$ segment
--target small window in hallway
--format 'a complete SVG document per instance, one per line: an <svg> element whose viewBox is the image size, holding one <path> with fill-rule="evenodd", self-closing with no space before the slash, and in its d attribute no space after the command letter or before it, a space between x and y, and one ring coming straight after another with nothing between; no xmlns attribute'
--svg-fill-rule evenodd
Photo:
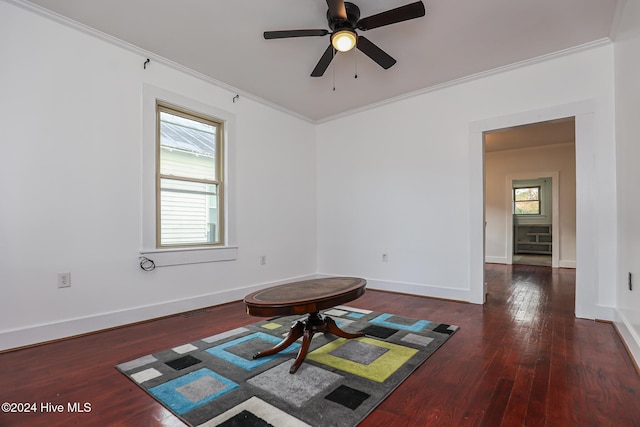
<svg viewBox="0 0 640 427"><path fill-rule="evenodd" d="M533 187L522 187L513 189L513 213L516 215L540 215L540 186L535 186Z"/></svg>

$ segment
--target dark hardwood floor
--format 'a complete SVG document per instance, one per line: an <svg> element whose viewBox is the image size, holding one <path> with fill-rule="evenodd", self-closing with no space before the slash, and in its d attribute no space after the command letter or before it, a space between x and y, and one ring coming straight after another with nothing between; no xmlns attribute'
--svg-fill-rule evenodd
<svg viewBox="0 0 640 427"><path fill-rule="evenodd" d="M574 318L575 270L519 265L487 265L488 300L484 306L417 297L370 290L349 305L457 325L462 328L362 422L362 427L430 426L640 426L640 379L629 356L611 324ZM39 412L23 414L0 413L0 426L181 426L181 422L116 370L113 365L259 320L246 315L241 301L212 308L208 312L192 316L177 316L36 347L0 354L0 402L37 403ZM90 403L90 412L69 414L67 403ZM40 404L65 405L64 413L42 413Z"/></svg>

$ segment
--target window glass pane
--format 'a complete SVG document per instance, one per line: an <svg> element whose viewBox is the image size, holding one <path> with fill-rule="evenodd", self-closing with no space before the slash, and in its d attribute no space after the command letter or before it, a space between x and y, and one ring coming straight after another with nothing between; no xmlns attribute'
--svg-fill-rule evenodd
<svg viewBox="0 0 640 427"><path fill-rule="evenodd" d="M529 188L518 188L514 189L514 197L515 201L539 201L539 187L531 187Z"/></svg>
<svg viewBox="0 0 640 427"><path fill-rule="evenodd" d="M516 201L514 204L514 213L517 215L536 215L540 213L539 206L539 201Z"/></svg>
<svg viewBox="0 0 640 427"><path fill-rule="evenodd" d="M196 244L210 244L219 242L219 226L220 222L218 206L218 185L170 179L161 179L160 198L160 215L161 233L160 240L162 246Z"/></svg>
<svg viewBox="0 0 640 427"><path fill-rule="evenodd" d="M161 111L160 116L160 174L165 175L170 175L205 180L217 181L216 158L216 138L217 126Z"/></svg>

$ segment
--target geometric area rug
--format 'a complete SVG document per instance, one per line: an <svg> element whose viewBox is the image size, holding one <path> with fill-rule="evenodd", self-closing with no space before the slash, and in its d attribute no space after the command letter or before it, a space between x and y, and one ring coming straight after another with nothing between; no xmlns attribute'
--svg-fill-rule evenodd
<svg viewBox="0 0 640 427"><path fill-rule="evenodd" d="M338 306L320 313L329 316L346 332L365 332L365 337L347 340L328 334L314 334L307 357L295 374L290 374L289 370L300 347L300 340L281 353L253 360L252 354L273 347L288 333L292 324L306 316L289 316L265 320L120 364L116 368L187 424L191 426L292 427L341 427L356 426L405 379L447 340L459 327L344 306Z"/></svg>

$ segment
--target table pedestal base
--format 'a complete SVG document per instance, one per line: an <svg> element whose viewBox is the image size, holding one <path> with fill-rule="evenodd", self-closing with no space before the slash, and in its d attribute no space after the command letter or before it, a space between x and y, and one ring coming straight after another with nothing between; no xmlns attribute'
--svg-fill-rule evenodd
<svg viewBox="0 0 640 427"><path fill-rule="evenodd" d="M334 320L327 316L322 316L317 312L309 314L307 318L303 321L298 321L293 324L287 336L279 343L270 349L253 354L254 359L275 354L287 348L301 337L303 337L302 344L297 356L290 370L291 374L295 373L306 357L312 338L315 333L330 333L338 337L350 339L364 336L364 333L348 333L340 329L336 324Z"/></svg>

